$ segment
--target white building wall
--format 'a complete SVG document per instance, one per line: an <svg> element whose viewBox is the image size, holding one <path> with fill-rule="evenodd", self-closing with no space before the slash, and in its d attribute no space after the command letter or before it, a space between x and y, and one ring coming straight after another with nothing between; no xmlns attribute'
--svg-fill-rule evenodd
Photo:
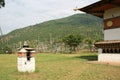
<svg viewBox="0 0 120 80"><path fill-rule="evenodd" d="M113 53L115 54L111 53L112 54L108 53L104 53L106 54L98 54L98 61L107 62L120 62L120 54L117 54Z"/></svg>
<svg viewBox="0 0 120 80"><path fill-rule="evenodd" d="M35 70L35 58L34 57L29 60L31 61L27 61L26 68L27 72L34 72Z"/></svg>
<svg viewBox="0 0 120 80"><path fill-rule="evenodd" d="M105 11L104 15L104 19L107 19L120 16L120 7L118 7L116 8L110 9L106 11Z"/></svg>
<svg viewBox="0 0 120 80"><path fill-rule="evenodd" d="M99 51L98 57L98 61L107 62L120 62L120 54L114 53L102 53L102 49L97 50ZM117 28L113 29L108 29L104 30L104 40L120 40L120 28ZM118 7L116 8L110 9L106 11L105 10L104 16L104 20L116 17L120 16L120 7Z"/></svg>
<svg viewBox="0 0 120 80"><path fill-rule="evenodd" d="M26 68L26 64L25 63L27 62L27 58L23 57L19 57L21 58L18 57L18 70L20 72L26 72L27 71Z"/></svg>
<svg viewBox="0 0 120 80"><path fill-rule="evenodd" d="M33 57L29 60L31 61L27 61L27 58L25 57L21 57L19 58L18 56L18 63L17 61L18 65L18 71L21 72L34 72L35 70L35 58Z"/></svg>
<svg viewBox="0 0 120 80"><path fill-rule="evenodd" d="M120 40L120 28L115 28L117 29L110 29L104 30L104 40ZM115 8L111 9L110 9L106 11L105 11L104 15L104 19L107 19L116 17L120 16L120 7Z"/></svg>
<svg viewBox="0 0 120 80"><path fill-rule="evenodd" d="M110 29L104 30L104 40L120 40L120 28L116 28L114 29Z"/></svg>

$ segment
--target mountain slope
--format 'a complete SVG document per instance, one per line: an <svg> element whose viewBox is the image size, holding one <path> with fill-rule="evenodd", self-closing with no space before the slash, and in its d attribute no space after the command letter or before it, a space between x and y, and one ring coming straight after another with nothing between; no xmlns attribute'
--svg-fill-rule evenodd
<svg viewBox="0 0 120 80"><path fill-rule="evenodd" d="M96 17L91 15L85 14L76 14L65 18L54 20L49 21L34 25L19 29L13 31L8 34L3 36L1 40L2 44L1 45L3 46L7 44L8 45L13 45L13 44L15 45L19 43L21 40L21 42L26 41L28 40L32 42L32 41L39 40L41 42L45 41L49 41L51 39L49 38L59 39L63 38L65 35L70 34L79 34L84 36L84 38L89 37L91 37L93 39L101 39L103 35L102 32L103 24L102 19Z"/></svg>

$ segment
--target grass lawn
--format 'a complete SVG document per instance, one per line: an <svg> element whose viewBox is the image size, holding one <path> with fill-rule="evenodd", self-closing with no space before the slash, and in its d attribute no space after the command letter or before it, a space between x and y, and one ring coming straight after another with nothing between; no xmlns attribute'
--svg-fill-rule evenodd
<svg viewBox="0 0 120 80"><path fill-rule="evenodd" d="M95 60L97 59L97 55L95 54L37 54L36 57L36 71L33 73L21 73L17 71L17 55L15 54L10 55L0 54L0 80L120 80L120 66L113 66L105 64L90 64L86 62L89 60Z"/></svg>

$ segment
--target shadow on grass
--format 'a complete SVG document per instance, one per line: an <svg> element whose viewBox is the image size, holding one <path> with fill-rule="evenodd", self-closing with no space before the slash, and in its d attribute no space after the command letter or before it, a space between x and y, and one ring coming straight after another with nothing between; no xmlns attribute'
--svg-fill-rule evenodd
<svg viewBox="0 0 120 80"><path fill-rule="evenodd" d="M82 56L78 56L74 58L84 59L90 61L95 61L99 58L98 57L97 55L84 55Z"/></svg>

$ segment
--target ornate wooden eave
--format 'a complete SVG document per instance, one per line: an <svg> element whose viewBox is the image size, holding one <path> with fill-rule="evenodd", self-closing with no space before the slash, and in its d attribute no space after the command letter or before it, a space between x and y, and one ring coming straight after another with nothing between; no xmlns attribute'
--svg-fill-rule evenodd
<svg viewBox="0 0 120 80"><path fill-rule="evenodd" d="M120 40L105 40L107 41L96 42L95 45L96 47L101 48L120 48Z"/></svg>
<svg viewBox="0 0 120 80"><path fill-rule="evenodd" d="M112 8L119 7L120 7L120 0L102 0L97 2L82 8L80 8L76 9L87 13L90 14L97 16L101 18L103 18L104 11L105 11Z"/></svg>

